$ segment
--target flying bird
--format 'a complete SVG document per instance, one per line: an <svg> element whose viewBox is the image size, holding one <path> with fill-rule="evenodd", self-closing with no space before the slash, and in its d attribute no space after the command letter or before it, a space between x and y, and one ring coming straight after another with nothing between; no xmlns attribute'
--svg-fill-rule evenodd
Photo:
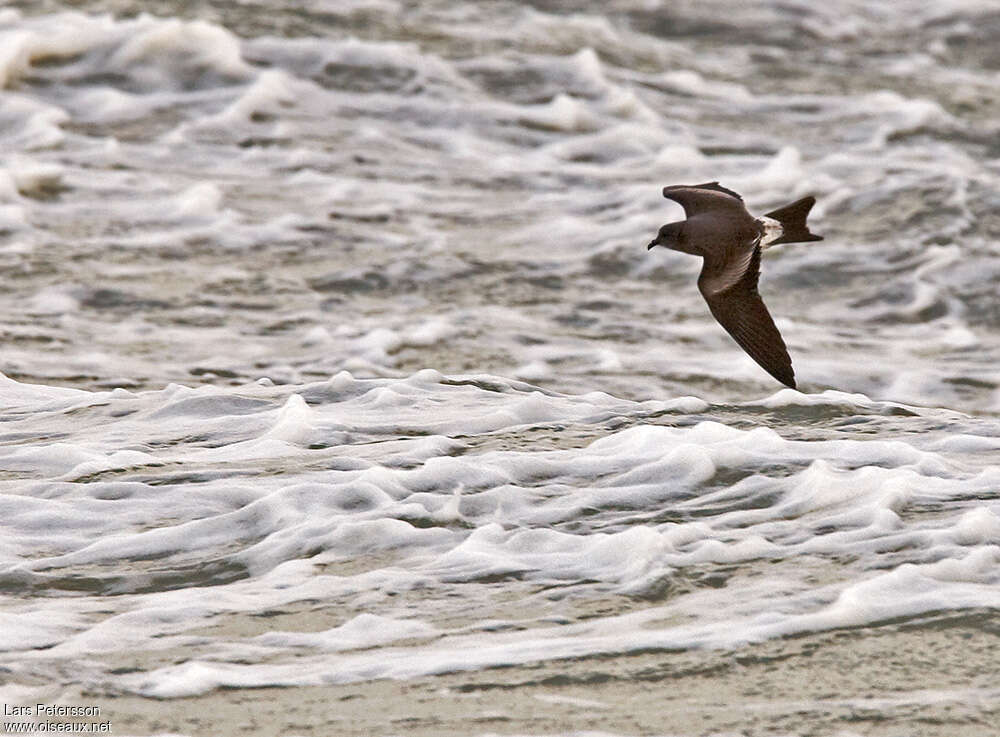
<svg viewBox="0 0 1000 737"><path fill-rule="evenodd" d="M779 244L822 240L822 236L810 233L806 220L816 198L809 196L757 218L748 212L740 195L715 182L705 184L668 186L663 189L663 196L678 203L684 208L686 220L663 225L647 249L659 246L703 257L704 261L697 285L716 320L755 361L778 381L792 388L796 386L791 360L785 344L758 291L761 254L764 249Z"/></svg>

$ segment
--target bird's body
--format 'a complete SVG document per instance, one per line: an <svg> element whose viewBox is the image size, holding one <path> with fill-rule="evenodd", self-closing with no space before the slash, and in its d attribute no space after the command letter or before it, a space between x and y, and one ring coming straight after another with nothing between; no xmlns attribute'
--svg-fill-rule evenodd
<svg viewBox="0 0 1000 737"><path fill-rule="evenodd" d="M785 385L795 388L794 374L786 346L757 290L762 249L780 243L815 241L823 238L809 232L805 219L815 200L810 196L756 218L748 212L740 195L721 186L716 182L697 185L664 187L663 196L683 205L687 219L661 226L656 239L648 247L661 246L704 257L704 264L698 280L699 288L715 318L750 356L769 373Z"/></svg>

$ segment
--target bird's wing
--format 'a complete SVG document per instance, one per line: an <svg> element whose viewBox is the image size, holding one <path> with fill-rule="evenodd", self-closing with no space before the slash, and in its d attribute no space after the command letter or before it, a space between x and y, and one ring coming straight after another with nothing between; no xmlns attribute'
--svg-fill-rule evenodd
<svg viewBox="0 0 1000 737"><path fill-rule="evenodd" d="M677 185L664 187L663 196L682 205L688 218L706 212L746 213L742 198L738 193L721 186L717 181L695 185Z"/></svg>
<svg viewBox="0 0 1000 737"><path fill-rule="evenodd" d="M734 191L720 185L718 181L714 181L706 183L694 185L688 185L689 188L707 190L719 192L742 201L743 197Z"/></svg>
<svg viewBox="0 0 1000 737"><path fill-rule="evenodd" d="M785 385L795 388L794 372L786 346L758 291L761 251L759 240L723 259L707 257L697 283L714 317L749 355L772 376Z"/></svg>

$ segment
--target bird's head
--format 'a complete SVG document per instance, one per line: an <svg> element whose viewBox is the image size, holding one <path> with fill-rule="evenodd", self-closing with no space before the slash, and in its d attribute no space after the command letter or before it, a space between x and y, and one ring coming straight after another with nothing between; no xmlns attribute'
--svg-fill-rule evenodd
<svg viewBox="0 0 1000 737"><path fill-rule="evenodd" d="M677 249L680 241L683 223L681 222L664 224L659 230L655 239L648 244L647 251L655 246L660 246L673 249Z"/></svg>

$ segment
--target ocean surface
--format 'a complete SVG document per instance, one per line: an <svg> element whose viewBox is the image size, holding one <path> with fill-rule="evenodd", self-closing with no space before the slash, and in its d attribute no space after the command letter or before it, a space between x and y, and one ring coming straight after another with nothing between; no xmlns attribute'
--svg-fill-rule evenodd
<svg viewBox="0 0 1000 737"><path fill-rule="evenodd" d="M186 699L365 684L584 666L594 683L669 691L670 680L601 668L610 659L747 652L762 645L847 632L861 644L893 626L919 638L959 622L978 638L1000 630L1000 13L992 0L771 2L532 2L21 0L0 5L0 691L6 703L97 703L113 718L116 698L157 705L162 715L134 733L210 734L183 724ZM716 180L739 192L756 214L813 193L812 227L825 241L772 248L764 255L760 290L790 348L800 392L780 387L716 325L696 287L699 259L646 246L659 226L684 214L660 195L663 185ZM780 734L956 735L955 723L909 720L908 704L958 704L965 728L993 735L1000 706L996 649L981 671L944 691L933 661L920 689L887 685L852 723L782 722ZM467 734L541 731L496 721L467 725ZM283 734L362 734L305 721ZM413 724L371 726L370 734L408 734ZM609 735L647 734L624 723L605 726ZM715 734L665 723L664 735Z"/></svg>

